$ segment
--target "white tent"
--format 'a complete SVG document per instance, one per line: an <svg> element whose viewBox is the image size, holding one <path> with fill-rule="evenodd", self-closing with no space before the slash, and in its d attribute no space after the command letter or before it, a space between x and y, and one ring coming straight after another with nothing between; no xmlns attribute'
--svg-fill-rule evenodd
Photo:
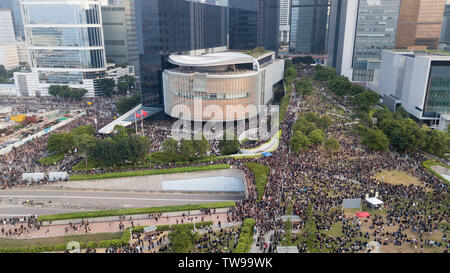
<svg viewBox="0 0 450 273"><path fill-rule="evenodd" d="M371 198L367 198L364 200L370 204L372 208L379 206L381 206L385 203L376 197L369 197Z"/></svg>

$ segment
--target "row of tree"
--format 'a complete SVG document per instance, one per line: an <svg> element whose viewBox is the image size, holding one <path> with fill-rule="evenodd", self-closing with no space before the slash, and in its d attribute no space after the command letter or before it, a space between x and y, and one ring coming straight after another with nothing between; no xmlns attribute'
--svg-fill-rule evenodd
<svg viewBox="0 0 450 273"><path fill-rule="evenodd" d="M416 151L424 151L438 156L443 157L450 147L450 137L449 132L445 133L438 130L431 130L428 126L419 124L408 117L408 113L400 106L396 112L392 112L384 106L379 104L380 96L374 92L366 90L362 87L356 84L352 84L346 77L341 76L337 76L334 69L318 66L316 70L315 80L326 82L331 92L340 97L350 96L352 105L360 120L360 125L356 128L362 137L362 143L370 149L380 151L388 150L390 146L400 153L406 153ZM376 105L378 109L374 108Z"/></svg>
<svg viewBox="0 0 450 273"><path fill-rule="evenodd" d="M328 129L332 122L331 118L327 115L321 116L313 112L307 112L306 114L298 118L292 129L294 133L293 134L290 141L292 152L298 153L303 150L307 149L314 146L318 146L323 144L327 150L338 150L340 146L338 141L334 138L325 138L324 130Z"/></svg>
<svg viewBox="0 0 450 273"><path fill-rule="evenodd" d="M182 139L180 142L172 138L165 139L162 145L164 157L168 161L174 162L183 161L190 161L200 159L206 157L207 153L210 149L210 145L203 135L201 140L195 140Z"/></svg>
<svg viewBox="0 0 450 273"><path fill-rule="evenodd" d="M141 103L141 97L140 93L138 93L130 97L123 97L117 101L115 105L116 107L117 112L121 115L127 112L140 103Z"/></svg>
<svg viewBox="0 0 450 273"><path fill-rule="evenodd" d="M49 88L49 94L57 98L68 99L80 99L88 92L86 89L82 88L72 88L68 86L64 85L51 85Z"/></svg>
<svg viewBox="0 0 450 273"><path fill-rule="evenodd" d="M50 136L47 143L47 150L51 153L63 154L76 153L84 158L87 166L89 160L94 160L99 163L110 166L113 165L121 165L125 163L136 163L145 160L150 144L148 140L144 137L133 134L133 130L125 128L121 126L115 126L116 133L114 136L101 139L95 139L95 130L91 124L84 126L80 126L74 129L69 133L55 133Z"/></svg>
<svg viewBox="0 0 450 273"><path fill-rule="evenodd" d="M104 96L110 97L116 90L118 94L126 94L127 91L134 89L136 78L133 76L129 75L125 75L118 78L117 83L117 85L114 79L110 78L105 78L98 80L98 83L101 91Z"/></svg>

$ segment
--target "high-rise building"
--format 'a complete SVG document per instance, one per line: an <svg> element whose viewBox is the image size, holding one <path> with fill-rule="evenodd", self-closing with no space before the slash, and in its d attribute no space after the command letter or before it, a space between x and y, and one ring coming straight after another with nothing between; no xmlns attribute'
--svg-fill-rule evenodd
<svg viewBox="0 0 450 273"><path fill-rule="evenodd" d="M280 5L280 0L249 0L245 1L237 0L229 0L229 15L230 49L252 49L256 47L263 47L270 50L278 50L279 45Z"/></svg>
<svg viewBox="0 0 450 273"><path fill-rule="evenodd" d="M120 65L125 64L134 65L136 75L139 76L139 54L137 40L135 9L135 0L116 0L102 4L102 23L104 35L105 50L106 58L108 63L114 63Z"/></svg>
<svg viewBox="0 0 450 273"><path fill-rule="evenodd" d="M442 23L442 27L440 36L439 47L440 50L450 51L450 0L447 0L446 3L443 19Z"/></svg>
<svg viewBox="0 0 450 273"><path fill-rule="evenodd" d="M437 49L442 25L442 18L445 6L445 0L409 0L401 2L400 9L395 46L400 49L404 49L415 46L420 46L429 49Z"/></svg>
<svg viewBox="0 0 450 273"><path fill-rule="evenodd" d="M290 50L292 52L304 54L324 54L326 51L327 33L327 29L330 1L328 0L292 0L291 17L291 27Z"/></svg>
<svg viewBox="0 0 450 273"><path fill-rule="evenodd" d="M135 4L140 62L142 102L144 106L159 104L163 103L162 84L162 70L173 66L167 62L169 54L177 53L189 55L197 55L227 50L227 7L182 0L136 0Z"/></svg>
<svg viewBox="0 0 450 273"><path fill-rule="evenodd" d="M0 65L2 65L8 70L16 68L19 66L18 52L17 49L15 36L14 31L13 21L11 11L8 9L0 9Z"/></svg>
<svg viewBox="0 0 450 273"><path fill-rule="evenodd" d="M24 41L25 39L24 29L23 27L22 16L20 6L20 1L22 0L0 0L0 8L4 9L8 9L11 11L13 20L14 30L16 39L19 40Z"/></svg>
<svg viewBox="0 0 450 273"><path fill-rule="evenodd" d="M280 43L289 43L290 29L290 13L291 9L290 4L291 4L291 0L280 0L280 27L279 25L280 31Z"/></svg>
<svg viewBox="0 0 450 273"><path fill-rule="evenodd" d="M417 52L406 50L402 51L398 50L384 50L382 54L382 60L380 68L380 75L379 84L375 90L382 96L384 105L385 103L393 112L400 105L416 120L426 123L430 126L437 129L447 129L447 126L441 126L445 123L448 123L450 111L450 57L448 54ZM442 123L438 125L440 119Z"/></svg>
<svg viewBox="0 0 450 273"><path fill-rule="evenodd" d="M337 73L348 77L351 81L364 82L371 82L374 78L374 71L379 69L381 54L383 49L391 49L395 47L395 42L400 4L401 0L332 0L328 37L327 65L336 68Z"/></svg>
<svg viewBox="0 0 450 273"><path fill-rule="evenodd" d="M28 86L37 86L37 90L28 92L43 96L48 95L48 86L53 85L68 85L74 88L83 88L88 90L87 96L93 96L100 93L96 80L105 76L106 70L106 59L105 55L100 2L96 0L45 0L41 1L33 0L22 0L21 4L27 47L30 58L31 73L38 76L28 78L38 79L38 83L30 84Z"/></svg>
<svg viewBox="0 0 450 273"><path fill-rule="evenodd" d="M0 9L0 44L4 44L13 43L16 41L15 36L12 15L11 11L8 9Z"/></svg>

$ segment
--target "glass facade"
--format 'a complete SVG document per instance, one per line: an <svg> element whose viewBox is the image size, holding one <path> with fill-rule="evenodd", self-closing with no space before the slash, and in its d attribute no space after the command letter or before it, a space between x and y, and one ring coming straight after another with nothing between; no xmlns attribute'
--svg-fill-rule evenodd
<svg viewBox="0 0 450 273"><path fill-rule="evenodd" d="M292 0L291 19L291 24L290 51L293 52L303 54L324 54L326 50L327 29L330 1L328 0Z"/></svg>
<svg viewBox="0 0 450 273"><path fill-rule="evenodd" d="M99 27L90 27L86 28L74 27L35 27L31 28L27 28L27 34L31 46L67 46L78 47L101 46L103 45L101 34L102 29Z"/></svg>
<svg viewBox="0 0 450 273"><path fill-rule="evenodd" d="M433 117L437 115L437 113L442 114L450 114L450 61L444 62L438 62L432 61L431 65L428 88L424 108L423 116Z"/></svg>
<svg viewBox="0 0 450 273"><path fill-rule="evenodd" d="M81 83L81 79L103 77L106 69L106 62L104 50L100 3L96 0L80 0L75 2L67 0L23 0L22 3L24 27L28 50L30 57L32 70L37 70L40 82L49 83Z"/></svg>
<svg viewBox="0 0 450 273"><path fill-rule="evenodd" d="M25 40L23 23L22 20L22 16L20 8L20 0L0 0L0 8L5 9L10 9L12 14L14 27L15 36L20 40Z"/></svg>
<svg viewBox="0 0 450 273"><path fill-rule="evenodd" d="M141 81L142 102L144 106L151 106L163 103L162 80L162 71L169 68L175 67L166 61L168 56L173 53L219 47L225 47L227 43L228 20L226 7L206 4L181 0L135 0L137 26Z"/></svg>
<svg viewBox="0 0 450 273"><path fill-rule="evenodd" d="M96 4L79 4L67 2L68 3L60 3L63 1L57 1L53 4L46 4L52 1L34 1L37 2L43 2L38 4L26 4L30 0L22 2L24 3L24 11L25 16L24 20L25 24L101 24L101 20L99 10L99 6Z"/></svg>
<svg viewBox="0 0 450 273"><path fill-rule="evenodd" d="M381 54L384 49L391 49L395 47L395 43L400 4L401 0L381 0L377 1L365 0L360 0L358 10L356 32L354 44L353 61L353 72L352 81L372 81L374 69L374 61L381 60Z"/></svg>
<svg viewBox="0 0 450 273"><path fill-rule="evenodd" d="M229 0L229 9L230 25L229 29L230 33L230 49L252 49L258 46L262 46L266 49L273 50L278 50L279 42L279 29L280 7L280 0L249 0L245 1L237 0Z"/></svg>

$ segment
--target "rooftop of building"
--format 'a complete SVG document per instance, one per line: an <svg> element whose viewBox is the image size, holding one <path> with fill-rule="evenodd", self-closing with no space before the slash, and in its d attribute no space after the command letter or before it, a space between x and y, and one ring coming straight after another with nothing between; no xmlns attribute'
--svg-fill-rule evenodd
<svg viewBox="0 0 450 273"><path fill-rule="evenodd" d="M173 64L181 66L200 67L209 67L229 65L249 63L252 63L256 60L252 56L238 52L222 52L218 53L205 54L200 56L178 55L171 55L169 58L169 62Z"/></svg>
<svg viewBox="0 0 450 273"><path fill-rule="evenodd" d="M434 50L418 51L418 50L398 49L388 49L390 50L385 50L385 51L403 55L406 55L412 57L418 56L422 57L426 57L434 60L438 60L442 59L443 60L450 60L450 52L446 51Z"/></svg>

